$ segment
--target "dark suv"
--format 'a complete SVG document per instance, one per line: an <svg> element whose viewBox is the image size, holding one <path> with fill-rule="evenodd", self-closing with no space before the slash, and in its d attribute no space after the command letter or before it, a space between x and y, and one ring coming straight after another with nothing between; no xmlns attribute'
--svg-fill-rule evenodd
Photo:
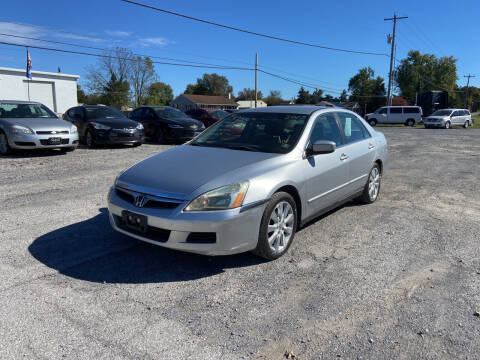
<svg viewBox="0 0 480 360"><path fill-rule="evenodd" d="M181 141L186 141L191 139L202 132L205 128L202 122L196 120L189 117L181 111L175 108L167 106L143 106L132 111L129 115L130 118L143 124L145 131L145 135L150 138L154 139L159 143L178 140Z"/></svg>
<svg viewBox="0 0 480 360"><path fill-rule="evenodd" d="M120 111L112 107L101 105L85 105L72 108L66 111L63 118L77 126L80 140L84 142L90 148L100 144L129 144L135 146L139 146L142 144L144 137L143 125L135 121L129 119Z"/></svg>

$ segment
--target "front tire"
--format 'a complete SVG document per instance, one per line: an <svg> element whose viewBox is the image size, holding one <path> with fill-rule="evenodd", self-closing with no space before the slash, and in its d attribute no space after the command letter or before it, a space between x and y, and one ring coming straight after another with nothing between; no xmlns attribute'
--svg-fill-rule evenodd
<svg viewBox="0 0 480 360"><path fill-rule="evenodd" d="M278 192L273 195L266 208L262 217L257 246L253 253L268 260L273 260L278 258L285 254L292 243L295 235L297 224L297 209L296 204L292 196L285 192Z"/></svg>
<svg viewBox="0 0 480 360"><path fill-rule="evenodd" d="M9 155L12 151L8 143L8 140L6 134L2 132L0 132L0 154L3 155Z"/></svg>
<svg viewBox="0 0 480 360"><path fill-rule="evenodd" d="M93 138L93 136L90 130L87 130L87 131L85 135L85 142L87 147L90 148L90 149L95 147L95 142Z"/></svg>
<svg viewBox="0 0 480 360"><path fill-rule="evenodd" d="M368 122L370 125L370 126L375 127L377 124L377 120L375 119L369 119Z"/></svg>
<svg viewBox="0 0 480 360"><path fill-rule="evenodd" d="M463 126L464 128L468 128L469 126L469 121L466 121Z"/></svg>
<svg viewBox="0 0 480 360"><path fill-rule="evenodd" d="M381 173L379 165L375 164L372 168L369 174L368 179L363 191L362 195L355 200L365 204L370 204L376 201L380 192L381 184Z"/></svg>
<svg viewBox="0 0 480 360"><path fill-rule="evenodd" d="M445 123L445 127L443 128L447 129L450 129L451 128L451 124L450 121L448 121Z"/></svg>

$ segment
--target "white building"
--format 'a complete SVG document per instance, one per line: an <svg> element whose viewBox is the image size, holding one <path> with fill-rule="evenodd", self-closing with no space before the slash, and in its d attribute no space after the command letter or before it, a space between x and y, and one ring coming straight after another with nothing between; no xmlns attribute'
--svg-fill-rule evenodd
<svg viewBox="0 0 480 360"><path fill-rule="evenodd" d="M78 105L77 98L77 81L80 76L60 73L55 73L35 71L31 70L32 80L27 79L25 69L17 69L0 67L0 100L15 100L34 101L42 103L55 112L59 113L63 113L71 107Z"/></svg>
<svg viewBox="0 0 480 360"><path fill-rule="evenodd" d="M255 100L239 100L238 102L237 100L238 108L239 109L246 109L255 108ZM257 108L266 107L267 107L267 103L262 100L257 100Z"/></svg>

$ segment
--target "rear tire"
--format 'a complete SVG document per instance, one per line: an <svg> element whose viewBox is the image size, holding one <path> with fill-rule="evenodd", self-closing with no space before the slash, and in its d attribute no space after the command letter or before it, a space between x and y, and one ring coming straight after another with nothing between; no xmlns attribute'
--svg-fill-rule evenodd
<svg viewBox="0 0 480 360"><path fill-rule="evenodd" d="M407 126L413 127L415 124L415 120L411 119L408 119L406 123L406 127Z"/></svg>
<svg viewBox="0 0 480 360"><path fill-rule="evenodd" d="M368 122L370 125L370 126L375 127L377 124L377 120L375 119L369 119Z"/></svg>
<svg viewBox="0 0 480 360"><path fill-rule="evenodd" d="M268 204L263 214L260 226L259 235L257 246L253 253L258 256L270 260L274 260L285 254L293 242L297 226L297 218L298 214L296 204L292 196L285 192L278 192L273 195Z"/></svg>
<svg viewBox="0 0 480 360"><path fill-rule="evenodd" d="M379 165L376 163L372 168L369 174L368 178L361 196L356 199L357 201L366 204L370 204L376 201L379 195L381 186L381 173Z"/></svg>
<svg viewBox="0 0 480 360"><path fill-rule="evenodd" d="M0 154L3 155L7 155L11 154L12 150L9 145L8 142L8 140L6 134L2 132L0 132Z"/></svg>

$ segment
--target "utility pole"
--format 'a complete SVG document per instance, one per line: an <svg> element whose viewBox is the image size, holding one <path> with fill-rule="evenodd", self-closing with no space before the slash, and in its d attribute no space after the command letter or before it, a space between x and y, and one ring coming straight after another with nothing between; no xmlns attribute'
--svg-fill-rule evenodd
<svg viewBox="0 0 480 360"><path fill-rule="evenodd" d="M255 58L255 108L257 108L257 81L258 63L258 53L256 53Z"/></svg>
<svg viewBox="0 0 480 360"><path fill-rule="evenodd" d="M466 97L465 102L465 109L468 109L468 104L469 88L469 84L470 78L475 77L477 76L473 75L470 75L470 74L468 75L464 75L465 78L468 78L467 83Z"/></svg>
<svg viewBox="0 0 480 360"><path fill-rule="evenodd" d="M409 17L408 16L398 17L394 12L394 14L393 18L384 18L384 21L393 21L393 31L391 41L391 54L390 59L389 80L388 84L387 101L387 105L391 106L391 91L393 80L393 66L394 54L395 44L396 28L396 24L397 20L405 19Z"/></svg>

